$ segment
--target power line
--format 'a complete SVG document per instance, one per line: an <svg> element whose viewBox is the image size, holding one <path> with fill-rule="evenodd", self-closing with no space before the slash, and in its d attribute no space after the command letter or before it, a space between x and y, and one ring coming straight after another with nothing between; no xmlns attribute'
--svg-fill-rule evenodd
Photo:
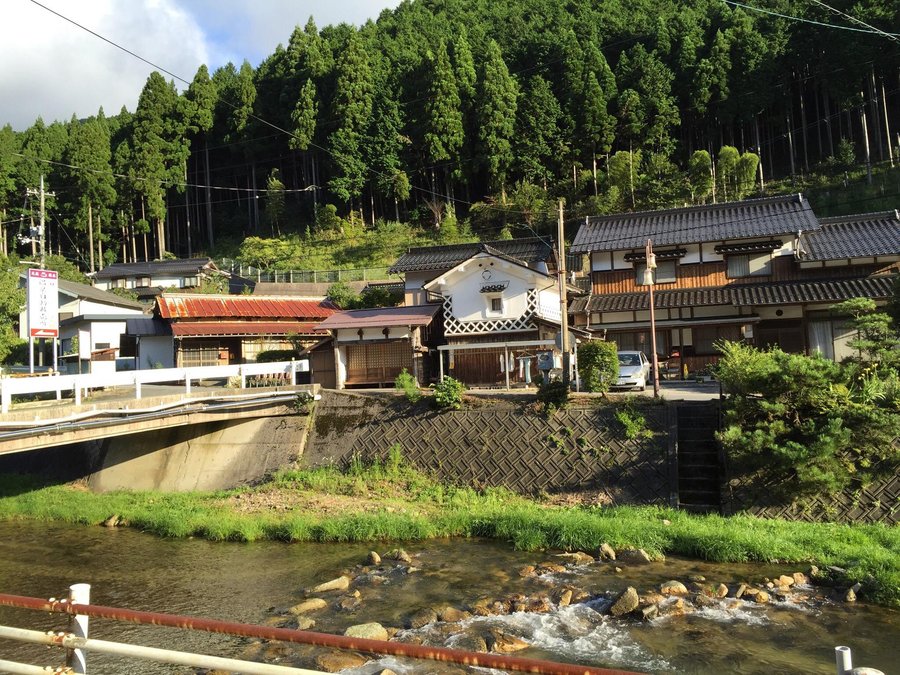
<svg viewBox="0 0 900 675"><path fill-rule="evenodd" d="M895 40L899 34L893 34L885 32L861 21L852 18L832 8L817 0L812 0L820 5L867 27L864 29L826 23L804 18L780 13L762 8L749 5L731 0L721 0L726 4L741 8L798 22L829 28L878 35L883 35Z"/></svg>
<svg viewBox="0 0 900 675"><path fill-rule="evenodd" d="M900 43L900 39L897 34L888 33L859 19L848 14L825 3L820 0L811 0L816 4L838 15L843 17L852 22L863 26L866 28L871 29L871 32L882 35Z"/></svg>

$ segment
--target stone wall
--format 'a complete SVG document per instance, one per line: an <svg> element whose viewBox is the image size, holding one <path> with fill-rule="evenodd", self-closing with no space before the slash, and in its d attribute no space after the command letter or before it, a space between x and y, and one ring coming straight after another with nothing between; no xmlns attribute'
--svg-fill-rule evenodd
<svg viewBox="0 0 900 675"><path fill-rule="evenodd" d="M453 483L482 486L504 486L523 494L595 491L599 503L670 505L672 459L669 441L670 409L663 405L646 404L639 408L651 433L648 438L625 439L622 427L614 418L614 407L594 398L547 418L527 408L533 397L517 396L477 397L465 410L436 412L425 401L415 405L392 393L371 394L325 391L315 410L313 424L302 461L305 466L333 464L346 467L355 456L366 462L386 455L390 447L398 445L408 462Z"/></svg>

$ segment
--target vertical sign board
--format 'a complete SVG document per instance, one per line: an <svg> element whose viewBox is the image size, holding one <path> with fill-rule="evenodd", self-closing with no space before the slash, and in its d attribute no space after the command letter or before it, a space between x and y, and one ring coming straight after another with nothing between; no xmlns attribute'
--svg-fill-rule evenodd
<svg viewBox="0 0 900 675"><path fill-rule="evenodd" d="M58 273L54 271L41 269L28 269L27 302L28 334L30 339L39 338L57 338L59 333L58 324Z"/></svg>

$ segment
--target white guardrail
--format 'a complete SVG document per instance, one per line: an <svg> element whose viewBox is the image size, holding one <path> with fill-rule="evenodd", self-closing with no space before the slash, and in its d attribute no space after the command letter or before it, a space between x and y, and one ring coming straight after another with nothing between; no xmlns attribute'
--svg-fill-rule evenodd
<svg viewBox="0 0 900 675"><path fill-rule="evenodd" d="M9 413L13 396L55 393L60 400L63 392L74 392L75 405L80 405L84 391L112 387L134 387L136 400L141 398L141 389L143 384L184 383L186 395L191 393L191 383L203 380L239 377L241 389L247 388L247 377L284 376L286 384L296 385L296 372L309 372L309 360L235 365L139 370L100 374L62 375L57 374L28 377L0 377L0 413Z"/></svg>

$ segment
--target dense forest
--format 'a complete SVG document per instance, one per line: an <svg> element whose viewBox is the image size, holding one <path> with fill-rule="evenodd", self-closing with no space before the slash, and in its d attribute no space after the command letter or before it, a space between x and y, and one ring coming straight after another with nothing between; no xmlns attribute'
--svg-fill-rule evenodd
<svg viewBox="0 0 900 675"><path fill-rule="evenodd" d="M570 216L730 200L792 188L811 175L838 175L862 162L878 171L900 147L900 38L900 2L884 0L756 0L753 6L728 0L409 0L359 28L344 24L318 28L311 19L257 66L229 64L211 73L202 65L189 82L151 72L134 111L47 123L39 118L23 133L0 128L0 253L28 255L39 203L34 194L43 173L48 189L47 251L76 262L85 272L113 262L214 253L237 255L262 266L311 266L317 258L303 253L304 243L339 240L345 244L369 231L413 228L428 240L449 241L461 236L504 236L546 231L561 197Z"/></svg>

